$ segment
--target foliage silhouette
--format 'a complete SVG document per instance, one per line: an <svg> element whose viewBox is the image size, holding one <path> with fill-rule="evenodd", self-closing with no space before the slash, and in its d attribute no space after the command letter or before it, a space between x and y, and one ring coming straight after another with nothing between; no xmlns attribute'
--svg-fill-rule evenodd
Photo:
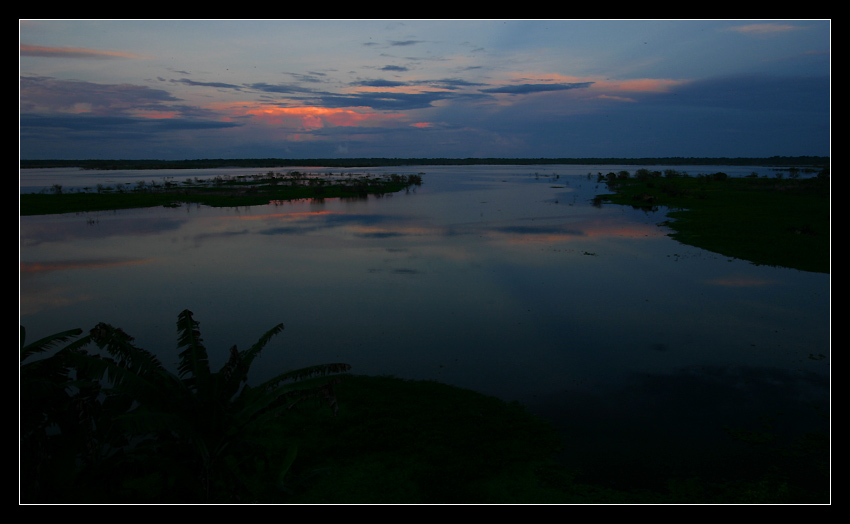
<svg viewBox="0 0 850 524"><path fill-rule="evenodd" d="M64 484L72 482L78 449L86 449L85 442L89 440L92 400L98 393L97 387L85 387L82 381L75 380L71 362L71 355L90 342L88 336L72 342L74 338L82 334L82 329L73 329L54 334L26 345L26 329L22 326L20 330L20 369L19 374L20 406L21 470L20 488L22 499L35 502L56 499ZM64 343L69 343L46 358L34 359L38 355L45 353Z"/></svg>
<svg viewBox="0 0 850 524"><path fill-rule="evenodd" d="M299 399L321 391L329 376L301 382L266 410L259 405L252 427L232 432L205 479L202 459L188 434L201 432L177 418L191 415L200 389L208 393L227 382L238 391L229 398L223 386L219 411L234 414L237 399L254 400L241 377L252 361L251 350L240 352L246 359L232 358L218 372L211 373L196 322L185 310L178 321L183 363L187 363L183 377L163 371L153 355L132 345L132 337L103 323L80 340L69 342L84 332L72 329L27 345L21 329L21 407L22 429L30 429L29 438L22 438L21 469L23 502L241 502L309 504L326 503L621 503L828 503L828 436L813 435L803 448L776 449L776 465L726 479L670 473L668 483L650 486L642 474L634 485L611 477L600 484L574 464L563 463L554 455L564 442L554 428L526 412L522 406L438 382L349 375L339 387L341 407L336 417L328 410L298 409L274 420ZM333 373L340 364L295 370L280 377L314 377L314 369ZM172 406L143 405L138 400L157 394L171 399ZM93 340L108 351L109 356L89 356L82 348ZM803 475L787 467L787 452L806 465ZM41 429L47 437L48 461L38 456ZM258 350L280 331L275 327L251 347ZM53 355L37 361L34 356L68 343ZM194 365L207 382L206 390L193 373ZM301 442L297 461L292 463L295 449L288 442ZM283 494L278 487L283 472L288 482ZM159 394L144 383L155 383L164 389ZM659 456L659 466L672 458Z"/></svg>
<svg viewBox="0 0 850 524"><path fill-rule="evenodd" d="M247 350L241 351L233 346L227 361L218 372L210 371L208 354L191 311L183 310L177 320L179 359L176 375L166 369L153 353L135 346L132 338L120 329L101 322L91 332L63 354L59 371L44 374L48 382L67 388L68 369L73 369L80 390L99 393L98 417L93 422L101 452L98 456L109 460L83 461L84 467L76 478L100 484L109 501L145 501L210 502L251 501L281 488L282 479L295 457L295 448L270 438L271 422L304 398L317 397L325 399L336 409L333 386L351 366L341 363L325 364L282 373L257 386L248 385L247 379L251 364L273 337L284 329L282 324L276 325ZM92 341L105 355L88 354L78 348ZM21 359L37 350L28 345ZM49 340L65 340L57 334ZM36 386L35 377L25 381ZM42 374L29 372L28 378ZM77 447L77 460L83 452Z"/></svg>

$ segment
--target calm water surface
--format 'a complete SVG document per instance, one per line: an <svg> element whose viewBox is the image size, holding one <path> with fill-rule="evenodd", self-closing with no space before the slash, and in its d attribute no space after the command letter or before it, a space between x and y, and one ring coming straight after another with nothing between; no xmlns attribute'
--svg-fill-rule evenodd
<svg viewBox="0 0 850 524"><path fill-rule="evenodd" d="M215 367L223 363L230 345L246 348L278 322L286 325L255 364L255 381L288 369L324 362L348 362L353 372L437 380L521 403L553 421L563 431L571 460L597 461L602 453L618 468L629 456L716 447L730 441L724 427L766 427L788 435L826 427L829 395L830 275L758 266L676 243L665 234L663 210L653 213L615 205L592 206L591 197L607 191L595 175L634 166L433 166L339 170L357 173L423 173L423 185L409 192L357 200L302 201L237 209L217 209L195 206L20 218L20 320L30 340L73 327L88 329L102 321L121 328L167 363L176 363L176 318L181 309L193 310ZM21 191L34 191L58 182L67 188L153 180L264 172L269 169L224 169L193 172L22 170ZM702 166L678 168L693 175L723 171L737 177L751 173L754 168Z"/></svg>

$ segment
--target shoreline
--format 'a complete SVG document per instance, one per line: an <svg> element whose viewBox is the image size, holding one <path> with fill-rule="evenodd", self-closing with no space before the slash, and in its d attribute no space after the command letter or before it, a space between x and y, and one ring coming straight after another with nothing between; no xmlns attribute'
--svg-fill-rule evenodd
<svg viewBox="0 0 850 524"><path fill-rule="evenodd" d="M731 257L749 261L758 265L769 265L830 274L830 184L828 171L814 178L729 178L723 173L693 177L663 177L656 171L639 178L609 176L607 183L613 194L599 195L595 201L655 210L665 206L667 219L663 224L675 232L669 235L679 242Z"/></svg>

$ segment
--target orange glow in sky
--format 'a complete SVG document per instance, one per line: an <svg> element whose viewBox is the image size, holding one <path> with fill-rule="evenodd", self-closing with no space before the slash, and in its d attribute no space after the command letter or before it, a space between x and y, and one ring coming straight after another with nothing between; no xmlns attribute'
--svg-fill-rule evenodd
<svg viewBox="0 0 850 524"><path fill-rule="evenodd" d="M350 156L384 158L595 158L829 156L831 20L394 20L75 20L23 19L19 21L19 71L20 155L22 159L101 158L217 159L223 154L246 158Z"/></svg>
<svg viewBox="0 0 850 524"><path fill-rule="evenodd" d="M374 111L358 111L348 108L329 108L314 106L285 107L252 103L239 103L217 108L225 111L235 116L249 116L256 120L269 125L280 126L309 130L338 126L350 127L359 126L382 125L392 122L396 122L406 116L399 114L387 114Z"/></svg>

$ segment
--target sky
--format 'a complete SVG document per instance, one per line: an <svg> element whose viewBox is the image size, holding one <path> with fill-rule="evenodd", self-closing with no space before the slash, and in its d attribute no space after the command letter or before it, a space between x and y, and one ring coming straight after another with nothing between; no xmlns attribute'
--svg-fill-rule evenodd
<svg viewBox="0 0 850 524"><path fill-rule="evenodd" d="M768 157L830 154L830 20L520 20L19 20L20 159L352 158L356 157L417 158Z"/></svg>

